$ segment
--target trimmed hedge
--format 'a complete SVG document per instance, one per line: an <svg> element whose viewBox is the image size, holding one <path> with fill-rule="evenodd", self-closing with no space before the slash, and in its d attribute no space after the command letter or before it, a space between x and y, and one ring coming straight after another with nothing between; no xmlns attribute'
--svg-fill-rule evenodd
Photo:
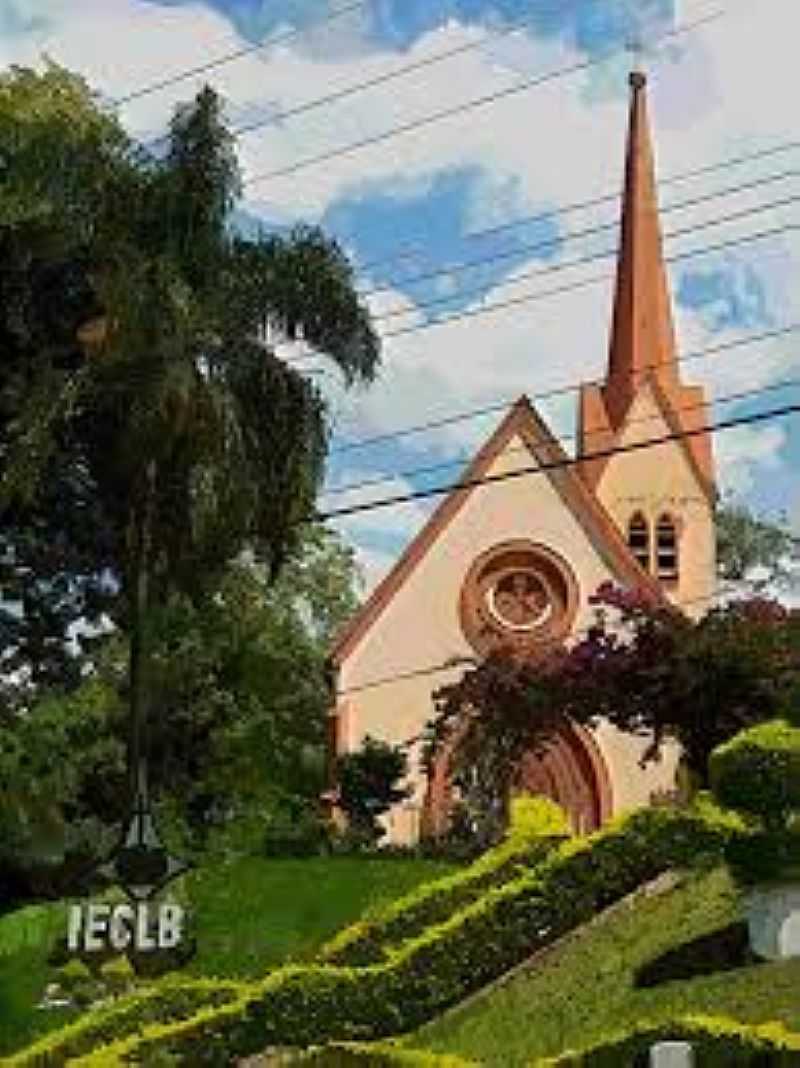
<svg viewBox="0 0 800 1068"><path fill-rule="evenodd" d="M452 1054L440 1054L403 1047L389 1042L379 1043L340 1043L312 1050L296 1062L308 1068L478 1068L478 1063Z"/></svg>
<svg viewBox="0 0 800 1068"><path fill-rule="evenodd" d="M800 823L792 829L790 821L794 813L800 813L800 730L779 719L741 732L713 751L710 760L710 775L714 794L720 803L759 821L763 831L732 843L726 855L735 879L745 885L800 879Z"/></svg>
<svg viewBox="0 0 800 1068"><path fill-rule="evenodd" d="M800 730L781 720L761 724L741 732L726 743L716 748L711 755L709 769L714 794L722 805L759 818L767 829L779 830L784 828L793 812L800 812Z"/></svg>
<svg viewBox="0 0 800 1068"><path fill-rule="evenodd" d="M674 1039L692 1042L699 1068L796 1068L800 1062L800 1034L788 1031L781 1023L775 1022L759 1025L744 1024L724 1018L700 1016L688 1016L659 1024L641 1023L635 1030L605 1041L583 1052L567 1052L557 1057L535 1061L530 1068L636 1068L647 1065L649 1048L656 1042Z"/></svg>
<svg viewBox="0 0 800 1068"><path fill-rule="evenodd" d="M319 965L285 967L250 987L243 996L218 1009L203 1009L185 1022L150 1026L75 1063L90 1068L128 1063L155 1064L166 1055L192 1065L227 1065L236 1057L256 1053L268 1046L311 1046L330 1041L362 1041L410 1031L457 1002L666 870L705 863L717 863L733 831L729 822L669 808L639 811L585 839L566 842L537 868L486 894L451 918L390 953L387 963L360 968Z"/></svg>
<svg viewBox="0 0 800 1068"><path fill-rule="evenodd" d="M139 1028L165 1019L176 1020L186 1019L201 1008L211 1005L220 1006L242 994L245 985L234 981L207 979L188 979L171 975L154 986L90 1011L64 1027L45 1036L34 1044L7 1059L2 1063L9 1068L47 1068L64 1065L68 1060L89 1052L100 1043L110 1043Z"/></svg>
<svg viewBox="0 0 800 1068"><path fill-rule="evenodd" d="M570 835L569 823L563 809L545 797L521 797L512 799L510 829L504 841L486 853L466 869L419 887L388 905L374 916L365 918L344 929L322 948L318 960L341 965L362 966L383 962L390 949L412 939L474 901L487 889L502 885L541 861Z"/></svg>

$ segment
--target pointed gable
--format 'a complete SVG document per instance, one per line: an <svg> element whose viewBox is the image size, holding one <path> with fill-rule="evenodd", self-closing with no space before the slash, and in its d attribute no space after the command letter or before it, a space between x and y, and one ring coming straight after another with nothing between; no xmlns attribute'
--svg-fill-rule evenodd
<svg viewBox="0 0 800 1068"><path fill-rule="evenodd" d="M524 478L532 473L528 468L539 467L616 579L624 585L640 588L658 600L663 599L660 587L637 563L608 513L579 477L576 467L535 411L527 397L522 396L512 407L502 422L476 455L456 485L441 502L423 528L411 542L395 565L340 634L332 651L332 661L340 666L364 638L454 519L482 485L509 479ZM489 474L494 464L515 438L521 440L529 455L510 470L499 474Z"/></svg>

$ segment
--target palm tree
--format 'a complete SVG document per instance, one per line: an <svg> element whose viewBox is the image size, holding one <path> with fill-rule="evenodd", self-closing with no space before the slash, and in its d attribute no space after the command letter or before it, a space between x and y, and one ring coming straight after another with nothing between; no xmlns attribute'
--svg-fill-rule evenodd
<svg viewBox="0 0 800 1068"><path fill-rule="evenodd" d="M47 424L49 445L38 449L37 477L44 477L47 448L66 451L88 471L116 538L119 575L131 638L130 691L132 726L130 764L136 797L143 790L143 739L147 714L147 620L149 605L176 590L196 595L247 545L276 573L295 543L303 520L311 515L323 473L328 434L325 402L314 384L263 340L267 324L289 339L301 331L307 344L330 359L349 385L371 381L379 365L379 345L367 312L355 295L351 269L340 249L317 229L300 226L285 236L268 235L249 241L233 233L229 221L241 188L232 139L225 126L219 97L206 87L191 104L178 108L171 124L168 151L160 162L144 156L130 144L99 186L94 215L71 249L91 287L94 308L76 335L84 359L77 373L67 367L70 402L56 407Z"/></svg>

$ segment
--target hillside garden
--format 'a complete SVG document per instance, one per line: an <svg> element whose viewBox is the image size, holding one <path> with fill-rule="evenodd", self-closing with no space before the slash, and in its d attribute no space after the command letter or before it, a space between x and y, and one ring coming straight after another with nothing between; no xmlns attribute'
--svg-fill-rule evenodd
<svg viewBox="0 0 800 1068"><path fill-rule="evenodd" d="M770 907L770 895L799 881L798 615L761 596L744 598L694 621L610 586L597 591L597 622L584 640L536 665L521 664L499 650L433 697L429 757L469 706L473 711L454 751L454 779L465 784L460 831L426 849L382 850L378 816L404 795L405 754L378 741L326 768L326 714L332 697L326 651L359 600L354 553L312 518L327 452L329 413L314 383L263 341L269 324L288 341L300 334L349 386L368 384L378 370L378 343L342 251L315 228L245 240L230 225L239 190L238 169L221 102L209 89L175 113L164 157L146 157L81 81L51 65L41 74L15 68L0 83L0 132L14 149L0 197L0 245L6 266L0 286L0 478L3 675L0 687L0 1055L9 1066L224 1065L277 1048L302 1063L443 1064L635 1064L655 1035L689 1034L712 1065L798 1064L798 960L786 952L793 920ZM587 838L572 837L563 814L545 800L514 796L521 755L544 746L566 718L590 726L600 717L653 739L650 760L667 738L683 747L685 788L670 806L626 814ZM84 895L113 904L126 895L103 867L133 802L145 797L167 849L192 865L162 893L187 908L190 937L178 952L67 954L65 906ZM731 511L720 522L723 572L735 580L787 548L786 539ZM343 834L326 823L317 801L335 777L350 827Z"/></svg>

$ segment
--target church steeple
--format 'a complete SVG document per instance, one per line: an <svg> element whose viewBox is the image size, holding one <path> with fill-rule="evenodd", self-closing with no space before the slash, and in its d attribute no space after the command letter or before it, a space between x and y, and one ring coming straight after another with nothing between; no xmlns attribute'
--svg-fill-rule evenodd
<svg viewBox="0 0 800 1068"><path fill-rule="evenodd" d="M696 431L708 425L708 413L702 388L686 385L681 381L667 272L663 255L654 159L647 105L646 76L639 69L630 73L630 107L613 314L606 381L603 385L587 384L580 390L577 439L579 459L612 450L622 433L633 402L647 380L652 384L669 410L669 419L675 430ZM714 469L710 435L694 433L684 444L701 482L713 495ZM596 489L608 464L608 455L593 459L583 459L578 468L589 487Z"/></svg>
<svg viewBox="0 0 800 1068"><path fill-rule="evenodd" d="M648 118L645 75L636 69L629 77L631 91L628 138L613 319L610 341L608 375L603 393L611 425L618 428L645 375L652 374L667 388L678 384L675 337L668 284L663 257L653 153Z"/></svg>

